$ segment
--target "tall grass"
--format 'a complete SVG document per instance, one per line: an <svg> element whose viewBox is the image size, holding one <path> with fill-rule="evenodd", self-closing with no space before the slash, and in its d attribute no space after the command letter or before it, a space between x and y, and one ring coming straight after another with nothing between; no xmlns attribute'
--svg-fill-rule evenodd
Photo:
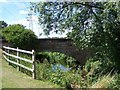
<svg viewBox="0 0 120 90"><path fill-rule="evenodd" d="M115 78L115 75L111 76L109 73L108 75L100 76L95 83L94 82L92 86L89 87L92 88L108 88L110 84L114 82Z"/></svg>

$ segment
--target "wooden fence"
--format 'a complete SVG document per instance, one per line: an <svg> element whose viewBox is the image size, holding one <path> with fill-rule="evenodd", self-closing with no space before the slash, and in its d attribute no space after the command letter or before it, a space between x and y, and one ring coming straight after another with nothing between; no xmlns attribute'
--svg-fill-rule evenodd
<svg viewBox="0 0 120 90"><path fill-rule="evenodd" d="M17 71L21 70L20 69L20 67L21 67L27 70L32 72L32 78L35 79L35 54L34 50L30 51L23 50L18 48L18 46L16 49L14 48L3 46L3 50L4 48L3 52L3 56L6 60L7 61L10 63L17 65ZM29 54L32 56L32 60L31 60L24 58L23 58L19 56L19 52ZM30 68L21 64L20 61L21 60L23 60L24 61L32 64L32 68ZM15 62L6 57L7 56L12 57L16 59L18 61L16 62ZM10 50L13 51L17 52L16 53L16 55L13 55L9 53ZM7 49L7 53L6 51Z"/></svg>

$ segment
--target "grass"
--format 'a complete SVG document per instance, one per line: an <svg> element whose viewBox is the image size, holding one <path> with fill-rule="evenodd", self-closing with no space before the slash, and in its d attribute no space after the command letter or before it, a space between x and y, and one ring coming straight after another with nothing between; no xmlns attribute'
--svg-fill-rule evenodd
<svg viewBox="0 0 120 90"><path fill-rule="evenodd" d="M65 74L59 72L59 71L56 73L52 73L48 71L50 70L46 71L46 68L49 68L47 67L48 65L46 64L47 66L42 66L42 64L39 64L37 68L39 72L37 74L37 79L39 79L41 80L35 80L31 77L19 71L18 73L16 70L16 69L9 65L8 64L5 60L0 59L0 65L2 63L2 65L1 65L0 66L1 67L2 66L2 69L0 68L0 72L2 77L2 80L1 79L0 81L2 81L2 86L4 88L56 88L58 87L57 85L62 85L60 86L59 87L64 87L67 83L67 86L78 88L80 87L81 88L106 88L113 87L110 85L112 85L116 88L120 87L119 86L119 82L120 80L119 80L116 78L115 77L116 73L115 75L111 75L109 72L107 75L99 76L97 80L96 78L95 81L93 76L93 80L91 76L93 73L93 69L90 70L92 70L92 74L91 74L88 73L82 80L81 74L82 76L82 71L79 76L79 74L74 74L76 75L69 73L65 73L67 74L63 73ZM54 85L50 82L54 82L52 83L58 84L56 85ZM49 79L49 81L45 81L45 80ZM96 62L94 66L97 65ZM2 52L1 49L0 52ZM117 82L114 81L117 80ZM42 80L44 81L39 81ZM91 73L91 71L89 72Z"/></svg>
<svg viewBox="0 0 120 90"><path fill-rule="evenodd" d="M2 57L2 50L0 48L0 90L1 90L2 86L2 65L1 61Z"/></svg>
<svg viewBox="0 0 120 90"><path fill-rule="evenodd" d="M57 85L53 85L53 84L47 81L48 82L44 82L39 80L31 79L33 78L21 72L16 71L16 69L9 65L8 66L8 62L4 61L6 60L0 59L0 63L3 63L1 64L0 65L1 68L2 66L2 70L0 67L0 73L2 78L2 80L0 78L0 82L1 80L2 82L2 88L54 88L59 87ZM3 50L0 50L0 54L2 51Z"/></svg>
<svg viewBox="0 0 120 90"><path fill-rule="evenodd" d="M115 80L114 76L115 78L115 75L111 76L110 74L103 76L99 78L98 78L97 82L94 83L91 88L108 88L108 86Z"/></svg>

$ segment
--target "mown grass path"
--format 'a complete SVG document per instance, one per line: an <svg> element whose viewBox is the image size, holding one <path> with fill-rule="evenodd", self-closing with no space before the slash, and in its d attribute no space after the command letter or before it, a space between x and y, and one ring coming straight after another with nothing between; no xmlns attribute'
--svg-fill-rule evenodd
<svg viewBox="0 0 120 90"><path fill-rule="evenodd" d="M2 78L2 88L54 88L58 86L53 85L49 82L45 82L38 80L31 79L33 78L21 72L17 71L16 70L16 69L9 65L7 64L9 63L4 60L0 59L0 67L3 67L1 68L3 69L0 68L0 74Z"/></svg>

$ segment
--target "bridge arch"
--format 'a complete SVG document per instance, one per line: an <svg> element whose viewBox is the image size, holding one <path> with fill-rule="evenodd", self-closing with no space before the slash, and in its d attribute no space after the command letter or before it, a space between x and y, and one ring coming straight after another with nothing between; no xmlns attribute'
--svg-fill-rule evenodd
<svg viewBox="0 0 120 90"><path fill-rule="evenodd" d="M37 52L59 52L71 57L75 59L82 65L86 62L86 59L91 53L90 49L89 51L88 49L83 51L84 50L80 50L74 45L72 40L71 39L59 38L55 39L57 38L53 39L55 38L46 38L42 39L38 39L38 46L37 44L38 47L34 50Z"/></svg>

